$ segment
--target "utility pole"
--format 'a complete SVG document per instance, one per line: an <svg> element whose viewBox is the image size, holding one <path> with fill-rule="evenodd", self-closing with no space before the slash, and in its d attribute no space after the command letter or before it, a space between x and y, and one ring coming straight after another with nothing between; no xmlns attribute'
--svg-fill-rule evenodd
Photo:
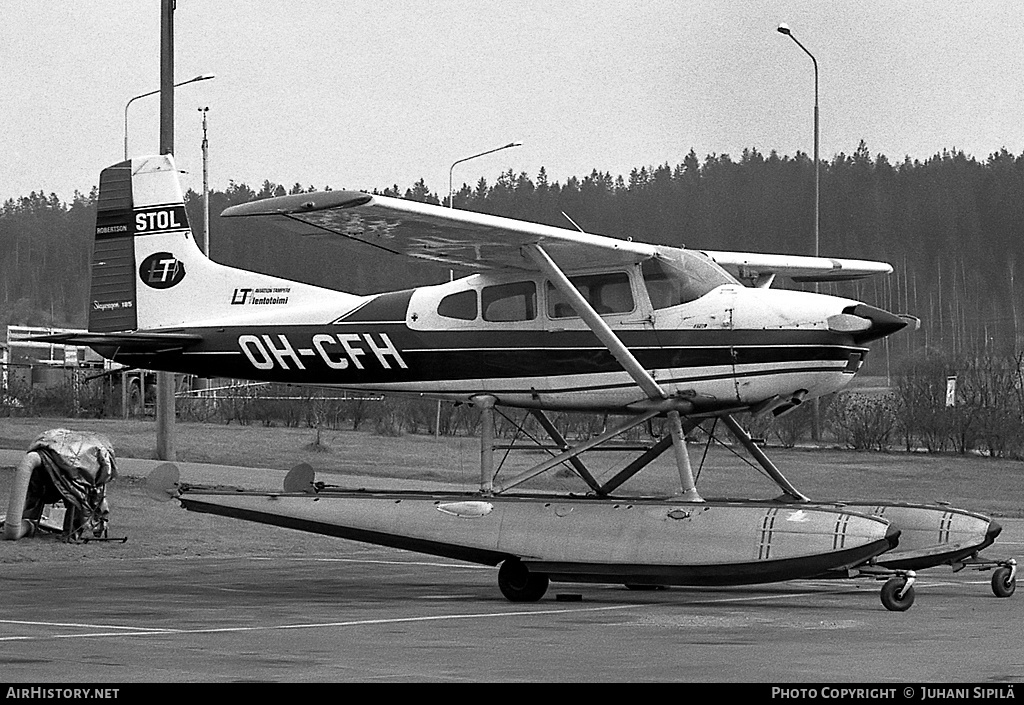
<svg viewBox="0 0 1024 705"><path fill-rule="evenodd" d="M203 139L201 144L203 168L203 236L201 242L199 243L202 250L208 257L210 256L209 199L208 174L208 149L207 124L207 114L210 107L203 107L198 109L202 114Z"/></svg>
<svg viewBox="0 0 1024 705"><path fill-rule="evenodd" d="M210 220L208 174L208 156L207 115L209 106L197 108L202 115L203 138L201 145L203 169L203 192L202 196L203 210L202 237L198 244L203 253L210 257ZM204 391L210 387L210 380L207 378L195 379L194 385L198 384L199 396L205 396Z"/></svg>
<svg viewBox="0 0 1024 705"><path fill-rule="evenodd" d="M174 77L173 26L173 14L175 7L175 0L161 0L161 58L160 111L160 154L174 154ZM175 377L173 373L165 372L157 372L156 424L157 428L156 449L157 459L171 461L176 460L174 437L175 405Z"/></svg>

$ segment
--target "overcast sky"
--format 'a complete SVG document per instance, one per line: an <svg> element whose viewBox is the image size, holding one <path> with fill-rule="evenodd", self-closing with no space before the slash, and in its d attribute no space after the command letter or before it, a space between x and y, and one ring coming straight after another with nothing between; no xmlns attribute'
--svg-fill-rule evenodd
<svg viewBox="0 0 1024 705"><path fill-rule="evenodd" d="M853 151L863 138L872 154L923 159L951 147L982 159L1003 147L1018 155L1024 150L1024 2L990 1L665 0L564 2L560 0L435 0L428 2L365 0L177 0L175 81L211 72L217 78L177 89L175 153L187 187L201 190L201 106L209 106L210 184L221 190L232 180L258 187L262 181L368 190L398 184L403 190L422 177L433 191L446 192L451 162L516 140L524 145L456 166L455 187L509 170L534 177L542 166L558 181L596 169L627 177L633 167L681 162L687 153L739 155L747 147L789 155L813 150L814 65L793 41L775 30L783 20L820 62L821 156ZM1 201L43 189L69 201L76 189L86 193L97 181L100 169L123 159L125 106L131 97L159 88L160 0L97 0L93 2L0 0ZM155 153L159 145L159 95L134 101L129 112L129 154Z"/></svg>

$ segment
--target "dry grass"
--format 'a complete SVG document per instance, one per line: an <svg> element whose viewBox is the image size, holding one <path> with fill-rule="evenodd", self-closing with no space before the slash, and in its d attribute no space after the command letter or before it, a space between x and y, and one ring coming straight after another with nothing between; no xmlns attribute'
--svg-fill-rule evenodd
<svg viewBox="0 0 1024 705"><path fill-rule="evenodd" d="M406 435L396 437L375 435L368 432L323 431L321 450L309 448L315 437L315 430L190 423L177 423L175 446L178 460L246 467L288 468L305 461L322 473L430 480L474 484L479 476L479 448L477 439ZM1024 517L1024 463L973 456L858 452L834 449L769 449L768 453L791 482L814 499L948 501L960 507L998 516ZM155 424L151 421L16 418L0 420L0 447L23 449L44 429L64 427L108 435L119 457L155 458ZM705 497L773 497L779 490L727 449L718 447L709 451L697 484ZM672 493L679 485L670 452L622 487L622 493ZM586 486L561 470L530 481L525 487L582 492ZM608 479L628 458L618 453L591 453L583 458L595 475ZM508 478L542 458L537 452L516 452L507 459L498 478ZM690 446L695 470L701 463L704 447Z"/></svg>
<svg viewBox="0 0 1024 705"><path fill-rule="evenodd" d="M375 486L387 486L387 478L413 478L473 484L478 478L479 448L475 438L386 437L360 432L324 432L325 453L307 448L316 436L312 430L179 423L176 447L179 460L240 466L285 468L308 461L326 482L330 471L381 478ZM122 559L173 560L204 556L265 555L332 556L339 539L182 511L175 502L157 503L144 494L140 479L122 476L108 490L112 511L111 536L129 536L128 543L68 544L49 534L30 541L0 542L0 564L48 561L70 564ZM768 449L770 456L796 486L815 499L949 500L957 506L996 516L1024 517L1024 463L974 457L865 453L829 449L813 450ZM32 419L0 419L0 447L24 450L37 434L49 428L68 427L108 435L120 457L154 458L155 426L151 421ZM776 487L726 449L718 448L710 451L698 484L704 496L769 497L779 494ZM671 493L679 486L670 452L620 489L624 493ZM559 470L532 481L525 486L582 493L586 489L580 481ZM592 472L606 479L627 461L618 453L601 453L585 458ZM536 452L513 454L498 477L506 477L544 457ZM8 497L14 468L0 468L0 498ZM690 446L695 467L700 464L704 448Z"/></svg>

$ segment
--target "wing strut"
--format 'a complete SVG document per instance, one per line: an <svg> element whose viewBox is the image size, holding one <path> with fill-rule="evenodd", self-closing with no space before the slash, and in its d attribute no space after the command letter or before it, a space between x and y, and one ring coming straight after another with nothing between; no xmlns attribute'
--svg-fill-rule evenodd
<svg viewBox="0 0 1024 705"><path fill-rule="evenodd" d="M579 292L562 271L539 245L533 244L525 246L527 252L584 321L649 398L653 400L668 398L666 393L636 359L600 316Z"/></svg>
<svg viewBox="0 0 1024 705"><path fill-rule="evenodd" d="M576 312L652 402L656 402L655 408L660 412L665 412L669 421L675 455L682 488L682 498L691 501L703 501L697 492L683 434L678 401L672 399L635 357L539 244L530 244L523 247L526 252L570 304Z"/></svg>

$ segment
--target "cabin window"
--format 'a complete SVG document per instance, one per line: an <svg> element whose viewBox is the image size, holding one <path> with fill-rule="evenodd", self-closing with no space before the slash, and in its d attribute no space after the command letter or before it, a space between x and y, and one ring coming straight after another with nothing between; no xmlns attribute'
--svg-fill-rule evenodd
<svg viewBox="0 0 1024 705"><path fill-rule="evenodd" d="M439 304L438 309L438 314L443 317L464 320L474 320L477 316L477 298L475 290L470 290L448 295L443 298Z"/></svg>
<svg viewBox="0 0 1024 705"><path fill-rule="evenodd" d="M532 320L536 318L536 285L532 280L499 285L484 287L481 293L481 303L484 321L503 322Z"/></svg>
<svg viewBox="0 0 1024 705"><path fill-rule="evenodd" d="M644 261L642 265L642 273L652 305L656 309L662 309L696 300L719 286L738 283L730 275L712 262L694 253L684 253L678 261L657 257Z"/></svg>
<svg viewBox="0 0 1024 705"><path fill-rule="evenodd" d="M623 272L615 272L571 277L570 281L599 315L631 312L635 307L628 275ZM579 317L562 293L549 282L547 286L547 297L548 315L552 318L562 318Z"/></svg>

